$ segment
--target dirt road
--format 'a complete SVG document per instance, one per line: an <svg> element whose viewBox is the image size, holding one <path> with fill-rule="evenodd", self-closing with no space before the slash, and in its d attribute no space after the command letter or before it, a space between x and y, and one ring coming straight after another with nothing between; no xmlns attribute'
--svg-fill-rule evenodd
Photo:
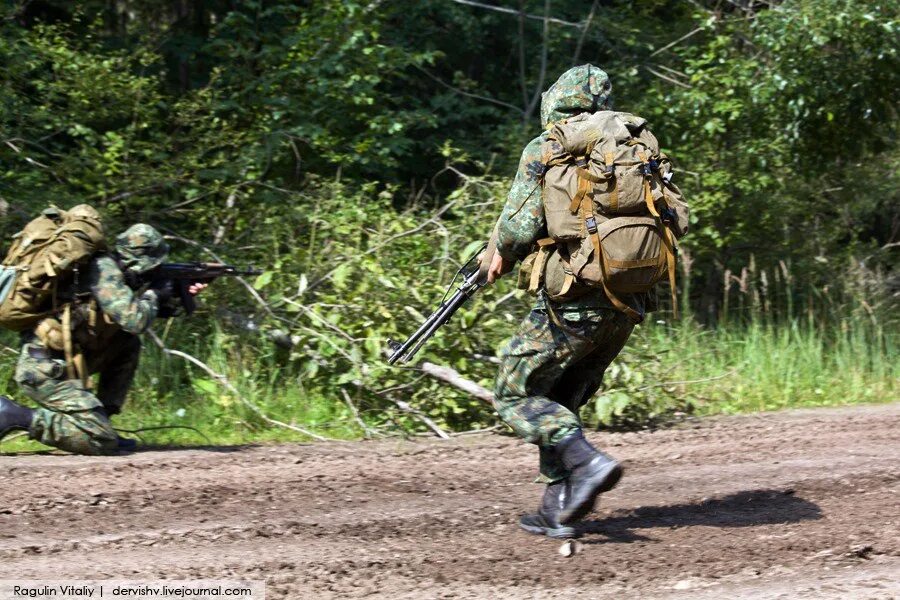
<svg viewBox="0 0 900 600"><path fill-rule="evenodd" d="M268 598L388 597L393 598L900 598L900 404L883 406L794 412L707 420L657 432L591 435L592 440L626 462L626 475L585 524L580 553L568 559L557 553L561 543L523 533L515 524L520 513L535 506L542 488L531 483L537 458L534 448L504 435L484 435L442 441L390 441L218 449L162 450L111 458L41 455L0 456L0 579L81 578L150 579L241 578L268 580Z"/></svg>

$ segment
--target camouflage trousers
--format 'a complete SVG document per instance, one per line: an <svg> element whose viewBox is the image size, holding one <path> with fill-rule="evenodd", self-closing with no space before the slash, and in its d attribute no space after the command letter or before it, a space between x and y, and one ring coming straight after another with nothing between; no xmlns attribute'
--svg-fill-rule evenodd
<svg viewBox="0 0 900 600"><path fill-rule="evenodd" d="M99 455L116 453L119 440L108 418L121 411L137 367L141 348L140 338L123 331L115 335L108 346L102 352L84 353L89 373L100 373L96 391L86 389L81 380L68 378L66 364L61 352L49 351L39 340L31 338L23 344L15 375L15 379L23 393L39 405L34 414L29 434L31 438L45 444L78 454Z"/></svg>
<svg viewBox="0 0 900 600"><path fill-rule="evenodd" d="M494 406L503 420L524 440L539 445L541 481L550 483L564 478L569 474L553 449L556 444L582 427L578 411L600 387L604 372L626 343L634 326L623 313L612 309L585 310L571 314L557 310L558 319L551 318L546 310L535 309L522 322L517 333L500 354L501 362L494 389Z"/></svg>

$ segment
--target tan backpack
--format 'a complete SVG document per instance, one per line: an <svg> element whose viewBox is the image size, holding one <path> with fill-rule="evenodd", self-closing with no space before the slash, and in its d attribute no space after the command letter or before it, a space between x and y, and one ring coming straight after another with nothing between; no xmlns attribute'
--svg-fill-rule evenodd
<svg viewBox="0 0 900 600"><path fill-rule="evenodd" d="M680 191L671 181L672 165L667 156L660 151L658 141L648 128L646 120L628 113L608 111L580 115L555 124L542 148L545 170L543 178L543 202L549 238L539 242L529 286L534 290L543 285L553 300L568 300L576 283L603 288L613 305L637 322L643 317L618 298L618 294L649 292L659 281L669 277L675 311L675 282L676 240L687 233L689 211Z"/></svg>
<svg viewBox="0 0 900 600"><path fill-rule="evenodd" d="M89 205L81 204L67 211L51 206L26 225L24 229L13 237L13 242L0 268L0 326L16 331L22 331L33 327L43 319L58 312L62 308L59 293L77 283L79 271L96 253L107 249L103 227L99 213Z"/></svg>

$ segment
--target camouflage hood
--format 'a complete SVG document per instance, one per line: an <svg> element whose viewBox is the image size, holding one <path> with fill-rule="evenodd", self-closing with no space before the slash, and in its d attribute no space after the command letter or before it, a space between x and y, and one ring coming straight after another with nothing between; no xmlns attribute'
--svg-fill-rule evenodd
<svg viewBox="0 0 900 600"><path fill-rule="evenodd" d="M542 127L546 128L550 125L565 118L584 112L591 112L602 109L609 101L612 86L608 75L602 70L590 64L570 68L542 95L541 110Z"/></svg>
<svg viewBox="0 0 900 600"><path fill-rule="evenodd" d="M135 224L116 237L115 250L121 260L125 270L139 274L150 270L163 263L169 252L169 246L164 240L162 235L154 228L145 224Z"/></svg>

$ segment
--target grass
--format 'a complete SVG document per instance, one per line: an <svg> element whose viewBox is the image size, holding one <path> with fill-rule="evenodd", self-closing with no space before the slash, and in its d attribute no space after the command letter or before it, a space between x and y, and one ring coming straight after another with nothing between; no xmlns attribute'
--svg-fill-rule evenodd
<svg viewBox="0 0 900 600"><path fill-rule="evenodd" d="M697 383L679 385L680 392L691 397L695 408L702 414L748 412L802 407L884 402L897 399L900 364L896 359L896 336L887 335L882 329L858 322L849 327L826 328L795 320L787 323L772 324L754 320L748 324L724 326L713 330L686 323L674 327L652 326L647 334L653 344L670 349L674 356L681 357L669 378L673 381L688 381Z"/></svg>
<svg viewBox="0 0 900 600"><path fill-rule="evenodd" d="M628 368L613 369L606 380L610 389L624 391L629 399L632 420L688 408L697 414L740 413L789 408L897 401L900 376L896 330L868 318L816 320L809 317L778 322L758 317L713 328L702 327L689 318L670 325L661 320L642 325L616 364L630 366L630 377L621 376ZM188 445L310 441L310 436L265 422L248 404L258 407L267 417L299 426L318 435L335 439L358 439L363 435L344 399L323 389L305 389L301 365L287 360L273 347L253 345L215 330L210 334L191 333L167 343L201 358L216 373L225 375L232 390L204 370L176 357L167 355L147 342L139 373L124 413L114 419L115 426L124 430L170 426L197 428L148 431L139 435L148 443ZM9 395L21 398L11 381L16 357L14 340L7 338L0 367ZM43 446L21 438L1 443L3 452L43 450ZM362 415L367 424L384 426L385 420L374 407Z"/></svg>

